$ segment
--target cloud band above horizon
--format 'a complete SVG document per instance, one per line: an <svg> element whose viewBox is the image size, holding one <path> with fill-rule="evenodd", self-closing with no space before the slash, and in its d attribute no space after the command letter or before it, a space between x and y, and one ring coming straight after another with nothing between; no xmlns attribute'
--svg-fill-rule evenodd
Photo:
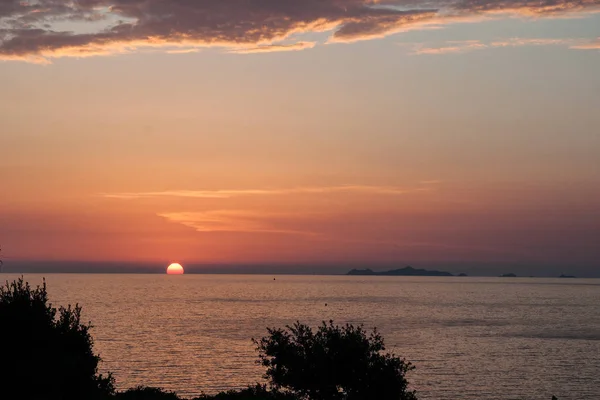
<svg viewBox="0 0 600 400"><path fill-rule="evenodd" d="M233 53L256 53L310 49L315 46L314 42L297 40L296 36L304 33L331 32L327 42L350 42L383 37L400 31L505 15L544 17L562 17L600 11L600 0L546 0L538 1L512 0L500 2L491 0L413 0L305 0L301 2L272 0L263 1L177 0L80 0L69 2L50 0L27 1L15 0L0 0L0 60L18 60L49 64L52 58L69 57L82 57L126 53L146 48L157 49L172 53L182 53L205 47L221 47ZM73 23L90 28L75 32L58 28Z"/></svg>
<svg viewBox="0 0 600 400"><path fill-rule="evenodd" d="M385 195L397 195L430 190L430 186L440 183L439 181L423 181L419 187L404 188L393 186L348 185L329 186L317 187L303 187L279 189L247 189L225 190L177 190L154 192L109 193L102 193L101 197L125 200L145 198L168 197L195 198L209 198L217 199L256 195L260 196L273 195L308 194L344 193L359 193Z"/></svg>

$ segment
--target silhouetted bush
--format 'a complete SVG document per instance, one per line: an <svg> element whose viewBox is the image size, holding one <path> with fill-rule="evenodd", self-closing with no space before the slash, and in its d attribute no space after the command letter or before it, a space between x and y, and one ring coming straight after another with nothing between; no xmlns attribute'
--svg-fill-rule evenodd
<svg viewBox="0 0 600 400"><path fill-rule="evenodd" d="M12 398L23 400L91 400L103 398L114 392L112 376L104 377L98 374L97 366L101 358L93 353L93 342L89 332L90 325L81 324L81 310L79 306L56 309L49 304L45 285L33 289L21 278L0 288L0 344L1 348L0 377L0 387L3 393L14 394Z"/></svg>
<svg viewBox="0 0 600 400"><path fill-rule="evenodd" d="M268 329L269 335L258 341L254 340L259 353L260 363L267 368L265 376L273 388L286 390L302 399L319 400L416 400L415 392L409 391L405 374L413 368L411 364L393 354L386 353L383 338L375 329L369 336L361 326L346 325L341 327L330 323L323 323L315 332L308 326L298 322L283 329Z"/></svg>

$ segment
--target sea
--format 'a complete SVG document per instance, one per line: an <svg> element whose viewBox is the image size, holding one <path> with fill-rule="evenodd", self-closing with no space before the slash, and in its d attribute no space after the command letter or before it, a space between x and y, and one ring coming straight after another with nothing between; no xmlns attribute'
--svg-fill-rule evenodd
<svg viewBox="0 0 600 400"><path fill-rule="evenodd" d="M369 329L376 327L384 336L387 350L405 358L417 368L408 375L411 388L416 390L420 399L444 400L521 399L550 400L553 394L561 400L600 399L600 279L435 277L313 276L269 275L201 275L47 274L45 278L53 306L79 303L83 308L84 320L92 322L95 350L102 358L101 371L112 371L119 389L143 385L162 387L188 397L242 387L262 381L263 369L256 363L257 355L251 339L266 336L266 327L283 327L298 321L315 326L323 322L362 324ZM24 278L33 285L42 283L42 275L26 274ZM20 275L0 274L1 281L16 279Z"/></svg>

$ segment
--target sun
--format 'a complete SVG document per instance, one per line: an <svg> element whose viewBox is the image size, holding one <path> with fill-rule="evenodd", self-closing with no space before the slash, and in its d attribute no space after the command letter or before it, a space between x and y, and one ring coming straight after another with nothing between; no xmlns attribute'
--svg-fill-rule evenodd
<svg viewBox="0 0 600 400"><path fill-rule="evenodd" d="M166 272L170 275L180 275L184 274L184 270L181 264L177 263L173 263L169 265Z"/></svg>

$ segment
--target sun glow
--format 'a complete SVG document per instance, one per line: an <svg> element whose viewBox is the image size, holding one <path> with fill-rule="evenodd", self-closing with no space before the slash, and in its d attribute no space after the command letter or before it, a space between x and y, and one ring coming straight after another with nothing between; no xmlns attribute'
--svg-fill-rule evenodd
<svg viewBox="0 0 600 400"><path fill-rule="evenodd" d="M169 265L167 269L167 274L172 275L179 275L184 274L184 270L181 264L177 263L173 263Z"/></svg>

